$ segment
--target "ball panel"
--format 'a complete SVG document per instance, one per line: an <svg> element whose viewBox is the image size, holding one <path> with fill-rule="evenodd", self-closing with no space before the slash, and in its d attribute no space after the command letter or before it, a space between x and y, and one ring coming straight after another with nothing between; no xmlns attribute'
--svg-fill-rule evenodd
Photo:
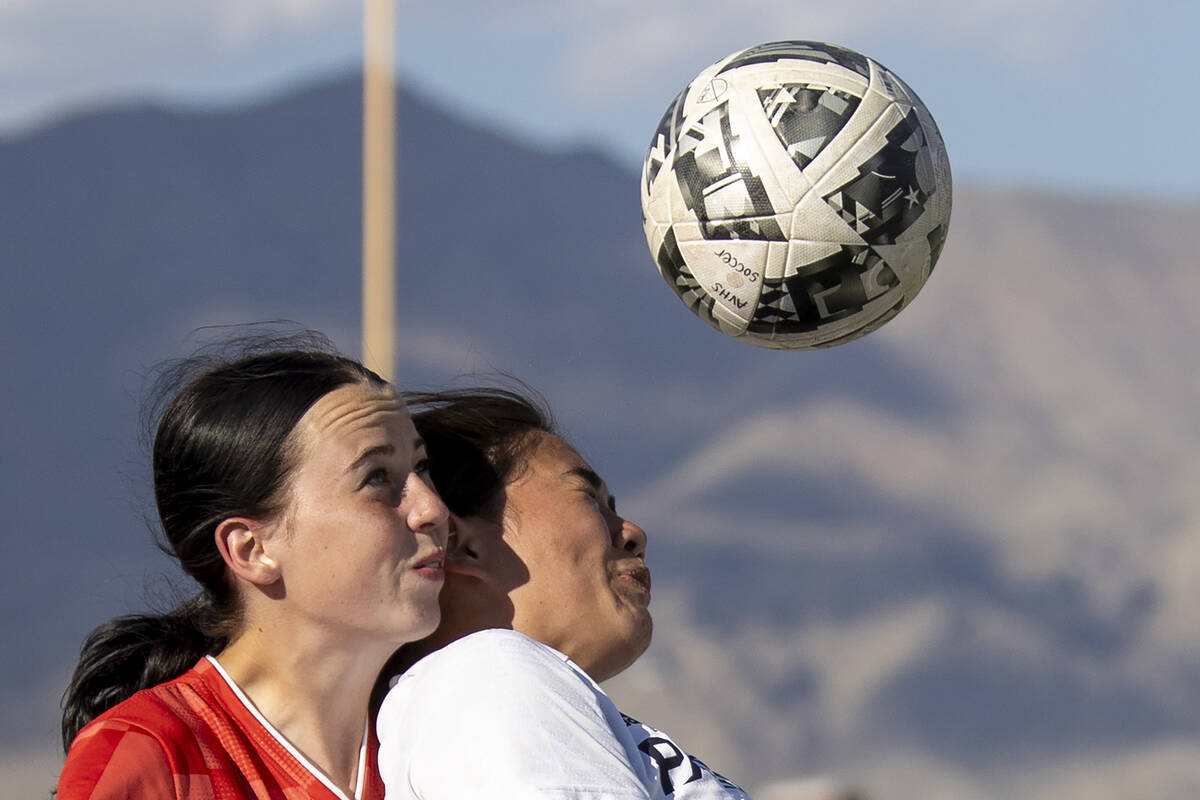
<svg viewBox="0 0 1200 800"><path fill-rule="evenodd" d="M730 104L725 101L694 121L685 119L671 165L684 207L702 225L705 237L713 239L748 238L782 240L785 234L774 219L775 210L759 170L738 154L755 149L742 143L746 132L735 132L730 122Z"/></svg>
<svg viewBox="0 0 1200 800"><path fill-rule="evenodd" d="M929 262L926 269L926 275L932 272L934 266L940 255L948 234L948 214L947 216L947 223L940 224L930 231L926 236L930 249Z"/></svg>
<svg viewBox="0 0 1200 800"><path fill-rule="evenodd" d="M684 100L691 87L690 83L676 97L664 114L653 137L650 152L644 162L642 182L643 197L651 193L651 187L664 164L668 162L678 137L678 129L682 122Z"/></svg>
<svg viewBox="0 0 1200 800"><path fill-rule="evenodd" d="M763 280L778 280L783 277L787 269L789 261L789 255L794 243L786 242L768 242L768 252L763 272Z"/></svg>
<svg viewBox="0 0 1200 800"><path fill-rule="evenodd" d="M864 77L869 77L868 59L857 52L826 43L811 41L791 40L763 44L735 53L720 63L719 75L756 64L771 63L788 60L803 60L853 69Z"/></svg>
<svg viewBox="0 0 1200 800"><path fill-rule="evenodd" d="M684 304L701 318L715 326L711 315L712 299L693 276L681 253L672 231L668 229L656 253L656 261L661 275Z"/></svg>
<svg viewBox="0 0 1200 800"><path fill-rule="evenodd" d="M858 99L865 97L871 84L869 79L856 72L838 65L820 64L811 62L791 60L746 67L726 76L730 90L753 95L759 88L768 88L790 83L809 85L815 87L831 89Z"/></svg>
<svg viewBox="0 0 1200 800"><path fill-rule="evenodd" d="M902 120L903 113L896 104L884 101L879 95L868 94L840 132L803 171L818 193L824 195L857 177L862 163L887 144L887 133Z"/></svg>
<svg viewBox="0 0 1200 800"><path fill-rule="evenodd" d="M794 239L787 243L788 248L782 272L777 276L773 274L769 276L781 278L819 271L822 264L827 264L829 259L844 257L846 244L833 241L805 241Z"/></svg>
<svg viewBox="0 0 1200 800"><path fill-rule="evenodd" d="M852 160L857 163L853 177L832 190L822 193L823 197L866 242L874 244L891 244L922 216L928 195L922 189L917 174L917 162L926 142L915 114L911 111L881 137L874 134L861 140ZM881 128L887 125L886 116L881 118ZM877 147L872 155L866 156L866 151Z"/></svg>
<svg viewBox="0 0 1200 800"><path fill-rule="evenodd" d="M679 250L693 277L714 300L714 314L717 309L724 309L723 321L743 331L756 309L764 280L763 276L771 242L748 240L730 240L715 243L703 240L678 243Z"/></svg>
<svg viewBox="0 0 1200 800"><path fill-rule="evenodd" d="M757 94L765 114L772 126L780 143L800 170L810 163L844 126L859 104L860 98L826 87L800 83L786 83L781 85L757 89Z"/></svg>
<svg viewBox="0 0 1200 800"><path fill-rule="evenodd" d="M848 221L843 217L842 210L838 207L839 197L832 202L828 199L816 194L808 194L796 205L788 225L788 241L804 244L829 244L862 246L865 242Z"/></svg>

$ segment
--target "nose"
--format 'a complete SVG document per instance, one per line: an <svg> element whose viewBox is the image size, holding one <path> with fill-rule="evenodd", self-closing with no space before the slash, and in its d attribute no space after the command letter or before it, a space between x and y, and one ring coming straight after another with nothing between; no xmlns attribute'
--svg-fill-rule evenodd
<svg viewBox="0 0 1200 800"><path fill-rule="evenodd" d="M644 558L647 543L647 536L644 530L637 524L629 520L621 519L620 524L618 545L624 551L639 558Z"/></svg>
<svg viewBox="0 0 1200 800"><path fill-rule="evenodd" d="M409 479L408 489L410 502L406 515L406 521L410 530L427 533L434 538L435 542L444 549L447 545L449 511L433 487L413 474Z"/></svg>

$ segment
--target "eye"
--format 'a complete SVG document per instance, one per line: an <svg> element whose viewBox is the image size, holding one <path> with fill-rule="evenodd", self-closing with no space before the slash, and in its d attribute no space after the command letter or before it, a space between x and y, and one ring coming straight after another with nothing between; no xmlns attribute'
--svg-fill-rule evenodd
<svg viewBox="0 0 1200 800"><path fill-rule="evenodd" d="M607 510L615 513L616 509L616 502L615 497L597 487L588 485L584 491L589 500L595 504L598 508Z"/></svg>
<svg viewBox="0 0 1200 800"><path fill-rule="evenodd" d="M585 493L590 502L599 510L604 511L615 512L616 506L615 499L610 496L606 496L596 489L589 488Z"/></svg>
<svg viewBox="0 0 1200 800"><path fill-rule="evenodd" d="M427 476L431 469L429 458L420 458L413 467L413 472L423 477Z"/></svg>
<svg viewBox="0 0 1200 800"><path fill-rule="evenodd" d="M362 485L365 487L384 487L392 485L391 475L388 469L383 467L379 467L370 471L365 477Z"/></svg>

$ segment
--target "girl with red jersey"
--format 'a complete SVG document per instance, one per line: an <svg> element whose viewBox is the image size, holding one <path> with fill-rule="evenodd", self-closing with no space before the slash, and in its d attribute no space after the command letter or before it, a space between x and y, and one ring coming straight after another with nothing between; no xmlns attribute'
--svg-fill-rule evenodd
<svg viewBox="0 0 1200 800"><path fill-rule="evenodd" d="M201 585L201 592L168 614L117 618L91 633L64 699L63 738L69 749L58 787L58 800L121 798L302 798L376 800L383 798L368 711L371 690L383 664L399 645L432 633L439 621L438 595L443 579L447 510L430 485L425 448L401 400L387 383L358 363L311 344L221 359L194 358L176 367L174 385L183 385L161 413L153 445L154 492L165 539L184 571Z"/></svg>

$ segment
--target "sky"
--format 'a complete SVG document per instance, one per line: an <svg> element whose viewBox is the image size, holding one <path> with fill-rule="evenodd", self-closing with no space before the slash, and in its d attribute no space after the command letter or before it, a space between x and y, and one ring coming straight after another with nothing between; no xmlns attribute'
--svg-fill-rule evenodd
<svg viewBox="0 0 1200 800"><path fill-rule="evenodd" d="M855 3L755 0L724 4L707 0L571 0L449 0L439 3L398 0L398 68L403 82L462 116L538 144L556 147L595 145L637 168L662 111L682 87L706 65L747 46L782 39L824 40L861 51L893 69L921 95L943 131L957 180L1121 199L1193 201L1200 197L1200 164L1193 147L1200 112L1193 87L1200 77L1192 40L1200 28L1200 4L1178 0L907 0L859 0ZM201 108L246 103L312 79L353 69L362 57L362 6L348 0L130 0L109 5L81 0L0 0L0 136L20 135L79 111L146 97Z"/></svg>

